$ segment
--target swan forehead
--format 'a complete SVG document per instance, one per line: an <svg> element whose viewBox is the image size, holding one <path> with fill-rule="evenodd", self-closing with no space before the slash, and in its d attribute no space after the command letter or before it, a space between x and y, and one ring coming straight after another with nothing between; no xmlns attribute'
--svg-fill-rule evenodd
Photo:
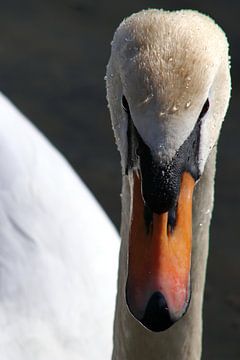
<svg viewBox="0 0 240 360"><path fill-rule="evenodd" d="M228 46L223 31L207 16L191 11L168 12L159 10L148 10L135 14L123 21L116 32L113 42L112 55L119 71L124 92L132 108L137 107L145 107L150 103L154 104L154 111L161 115L165 115L177 112L180 113L191 107L198 106L204 101L223 56L226 56Z"/></svg>

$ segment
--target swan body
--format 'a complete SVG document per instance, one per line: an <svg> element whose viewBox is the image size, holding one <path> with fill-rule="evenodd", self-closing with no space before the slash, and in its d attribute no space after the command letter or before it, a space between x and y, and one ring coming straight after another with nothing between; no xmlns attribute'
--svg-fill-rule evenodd
<svg viewBox="0 0 240 360"><path fill-rule="evenodd" d="M223 120L228 106L230 91L228 44L224 33L210 18L195 11L186 10L171 12L160 10L148 10L134 14L122 22L114 35L111 54L107 69L107 94L112 122L117 145L120 152L123 177L121 243L117 302L114 329L113 360L164 360L199 360L201 356L202 306L208 248L208 233L213 205L216 146Z"/></svg>
<svg viewBox="0 0 240 360"><path fill-rule="evenodd" d="M51 144L44 137L4 96L0 93L0 268L0 346L1 360L60 360L75 359L90 360L110 358L112 347L112 326L115 301L117 260L118 256L118 235L107 217L89 191L67 162Z"/></svg>

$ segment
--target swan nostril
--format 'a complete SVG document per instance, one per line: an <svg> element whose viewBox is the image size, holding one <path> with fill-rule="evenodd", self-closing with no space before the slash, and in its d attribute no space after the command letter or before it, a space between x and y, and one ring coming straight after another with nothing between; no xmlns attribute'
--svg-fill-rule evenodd
<svg viewBox="0 0 240 360"><path fill-rule="evenodd" d="M177 202L173 207L169 209L168 214L168 229L170 232L174 232L173 231L175 227L177 218Z"/></svg>
<svg viewBox="0 0 240 360"><path fill-rule="evenodd" d="M163 331L170 327L175 321L171 319L166 301L163 295L159 292L155 292L151 297L146 308L143 319L141 320L140 320L143 325L150 330L156 332Z"/></svg>

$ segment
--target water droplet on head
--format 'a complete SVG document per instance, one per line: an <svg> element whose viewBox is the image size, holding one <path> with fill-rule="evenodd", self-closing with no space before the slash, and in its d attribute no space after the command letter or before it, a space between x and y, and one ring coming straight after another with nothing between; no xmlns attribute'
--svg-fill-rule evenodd
<svg viewBox="0 0 240 360"><path fill-rule="evenodd" d="M170 62L174 61L173 60L173 58L171 57L167 60Z"/></svg>
<svg viewBox="0 0 240 360"><path fill-rule="evenodd" d="M104 78L105 82L107 80L107 76L105 74Z"/></svg>
<svg viewBox="0 0 240 360"><path fill-rule="evenodd" d="M149 103L154 96L152 93L148 95L145 100L141 103L142 105L145 104Z"/></svg>
<svg viewBox="0 0 240 360"><path fill-rule="evenodd" d="M185 105L186 108L189 108L191 105L191 101L189 100Z"/></svg>
<svg viewBox="0 0 240 360"><path fill-rule="evenodd" d="M178 106L174 105L173 104L172 111L175 112L178 110Z"/></svg>

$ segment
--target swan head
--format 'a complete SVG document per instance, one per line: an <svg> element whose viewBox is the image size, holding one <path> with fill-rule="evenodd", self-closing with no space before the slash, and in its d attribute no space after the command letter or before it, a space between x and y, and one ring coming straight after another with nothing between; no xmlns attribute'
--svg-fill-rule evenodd
<svg viewBox="0 0 240 360"><path fill-rule="evenodd" d="M123 174L129 177L131 186L131 216L129 230L127 282L126 283L126 300L131 314L147 328L154 331L163 331L183 316L187 309L190 297L190 283L192 223L192 197L195 183L201 178L210 152L217 142L230 97L230 83L228 49L228 42L223 32L210 18L195 11L186 10L171 12L160 10L148 10L134 14L122 22L114 35L110 60L107 69L107 94L114 133L121 158Z"/></svg>

